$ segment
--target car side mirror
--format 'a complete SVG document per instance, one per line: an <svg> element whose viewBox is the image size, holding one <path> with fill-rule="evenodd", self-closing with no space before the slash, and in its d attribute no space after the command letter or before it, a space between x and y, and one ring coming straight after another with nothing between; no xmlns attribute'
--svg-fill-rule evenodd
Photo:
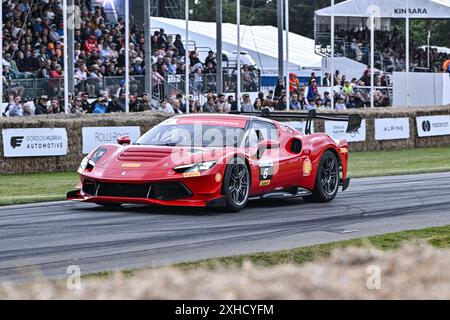
<svg viewBox="0 0 450 320"><path fill-rule="evenodd" d="M120 145L127 145L131 144L131 140L130 137L126 136L119 136L117 140L117 143Z"/></svg>

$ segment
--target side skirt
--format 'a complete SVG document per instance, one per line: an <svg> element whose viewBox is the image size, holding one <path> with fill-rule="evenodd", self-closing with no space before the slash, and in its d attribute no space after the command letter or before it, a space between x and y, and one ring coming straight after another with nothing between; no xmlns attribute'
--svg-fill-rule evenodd
<svg viewBox="0 0 450 320"><path fill-rule="evenodd" d="M311 195L313 193L312 192L304 188L298 187L297 186L295 191L294 189L296 188L291 188L291 190L283 190L272 192L266 193L259 196L254 197L250 197L249 200L268 199L284 199L297 198Z"/></svg>

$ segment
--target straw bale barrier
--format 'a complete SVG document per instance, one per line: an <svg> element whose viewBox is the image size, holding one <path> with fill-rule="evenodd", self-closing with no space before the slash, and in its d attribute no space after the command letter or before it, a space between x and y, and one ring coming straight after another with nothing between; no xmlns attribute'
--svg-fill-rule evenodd
<svg viewBox="0 0 450 320"><path fill-rule="evenodd" d="M283 264L271 267L264 267L245 262L243 266L218 266L212 269L203 268L185 269L173 267L153 268L135 272L132 276L117 272L109 277L95 277L81 278L80 290L69 290L66 285L67 279L56 281L49 281L41 278L21 284L0 282L0 299L26 299L36 300L59 299L175 299L257 299L388 299L450 299L450 275L448 268L450 261L450 250L434 248L428 245L410 243L397 250L382 251L374 248L354 248L338 249L328 258L301 265Z"/></svg>
<svg viewBox="0 0 450 320"><path fill-rule="evenodd" d="M68 137L68 152L66 156L9 158L4 158L2 135L0 135L0 174L33 173L76 170L82 158L82 128L100 126L140 126L142 134L157 124L169 117L169 115L157 112L144 112L137 114L75 115L56 115L20 118L0 118L0 129L9 128L66 128ZM422 137L417 137L416 116L445 115L450 115L450 105L441 107L372 109L356 110L347 110L348 113L359 113L366 121L366 141L349 143L351 151L371 151L429 147L437 147L450 146L450 136ZM410 125L410 139L376 141L375 137L374 120L378 118L398 118L408 116ZM324 121L317 119L314 123L315 132L324 132ZM328 111L332 114L338 111Z"/></svg>
<svg viewBox="0 0 450 320"><path fill-rule="evenodd" d="M0 118L0 129L7 128L66 128L68 137L68 153L66 156L9 158L4 158L3 145L3 138L0 134L0 174L27 173L35 173L76 170L83 156L82 151L82 127L110 126L140 126L142 134L144 133L162 121L168 118L167 114L160 113L142 112L144 113L126 114L116 114L98 115L94 114L84 115L62 115L40 116L25 118Z"/></svg>

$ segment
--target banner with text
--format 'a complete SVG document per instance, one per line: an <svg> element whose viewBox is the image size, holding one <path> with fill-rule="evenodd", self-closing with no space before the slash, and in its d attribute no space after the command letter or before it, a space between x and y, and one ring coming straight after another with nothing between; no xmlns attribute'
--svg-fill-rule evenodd
<svg viewBox="0 0 450 320"><path fill-rule="evenodd" d="M409 118L405 117L403 118L387 118L375 119L375 140L388 140L405 139L409 139L410 135Z"/></svg>
<svg viewBox="0 0 450 320"><path fill-rule="evenodd" d="M2 132L4 157L28 157L51 156L62 156L67 154L68 142L67 132L65 128L21 128L19 129L3 129Z"/></svg>
<svg viewBox="0 0 450 320"><path fill-rule="evenodd" d="M351 133L346 132L348 126L347 122L337 121L325 121L325 133L326 133L335 139L340 140L346 140L349 142L358 142L366 140L366 121L364 118L361 123L361 127L357 130Z"/></svg>
<svg viewBox="0 0 450 320"><path fill-rule="evenodd" d="M424 116L416 117L417 131L419 137L437 136L450 135L450 115L438 115L434 116Z"/></svg>
<svg viewBox="0 0 450 320"><path fill-rule="evenodd" d="M118 136L127 136L131 138L131 142L135 142L140 136L140 126L131 126L129 127L82 127L83 154L87 154L95 148L101 145L106 144L116 144Z"/></svg>
<svg viewBox="0 0 450 320"><path fill-rule="evenodd" d="M307 121L288 121L283 123L301 132L302 133L304 133L306 122ZM311 121L311 133L314 133L314 121Z"/></svg>

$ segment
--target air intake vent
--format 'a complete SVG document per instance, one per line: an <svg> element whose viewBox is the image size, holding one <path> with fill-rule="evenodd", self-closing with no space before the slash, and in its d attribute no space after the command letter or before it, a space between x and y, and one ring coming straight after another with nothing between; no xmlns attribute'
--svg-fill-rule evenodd
<svg viewBox="0 0 450 320"><path fill-rule="evenodd" d="M125 151L119 155L118 160L121 161L126 161L149 162L156 162L163 158L167 157L171 152L171 150L152 149L134 148L130 148Z"/></svg>
<svg viewBox="0 0 450 320"><path fill-rule="evenodd" d="M88 194L95 196L122 197L129 198L146 198L162 200L176 200L191 197L192 193L184 184L177 182L146 183L142 184L116 183L109 183L90 180L83 183L83 191Z"/></svg>

